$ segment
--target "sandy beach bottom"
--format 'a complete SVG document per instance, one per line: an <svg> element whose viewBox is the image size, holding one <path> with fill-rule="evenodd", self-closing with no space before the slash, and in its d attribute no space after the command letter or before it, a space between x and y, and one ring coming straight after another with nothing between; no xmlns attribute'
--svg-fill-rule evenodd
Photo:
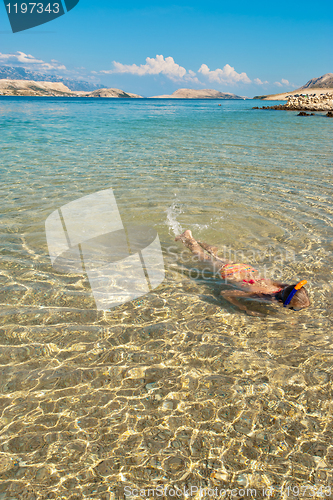
<svg viewBox="0 0 333 500"><path fill-rule="evenodd" d="M228 101L192 100L119 100L0 97L0 112L4 126L0 134L2 196L0 200L2 230L0 236L0 390L0 500L138 500L142 495L124 495L125 491L153 489L160 485L172 493L149 498L172 499L177 488L232 489L256 488L258 500L264 488L274 488L274 499L327 498L328 487L333 485L332 328L332 251L333 195L331 121L326 119L296 119L294 113L252 112L253 101ZM52 268L45 237L45 219L53 212L73 200L112 187L124 225L149 225L159 233L166 273L164 282L151 293L108 312L96 311L87 275L60 273ZM194 272L187 252L173 240L175 235L188 227L198 239L232 251L232 255L291 284L306 278L312 305L299 313L253 302L247 305L265 316L251 318L223 300L220 293L225 284ZM227 495L228 500L249 499L249 495ZM191 497L196 500L219 499L205 494ZM322 496L313 494L322 486Z"/></svg>

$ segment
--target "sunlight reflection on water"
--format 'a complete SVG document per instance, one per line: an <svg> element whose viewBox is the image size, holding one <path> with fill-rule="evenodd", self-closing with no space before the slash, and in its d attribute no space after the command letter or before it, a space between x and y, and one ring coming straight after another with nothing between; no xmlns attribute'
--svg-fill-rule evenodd
<svg viewBox="0 0 333 500"><path fill-rule="evenodd" d="M305 121L294 113L251 111L252 101L207 101L125 100L0 99L2 197L1 202L0 322L1 395L0 498L99 498L122 498L124 485L146 488L150 485L220 487L301 485L326 485L332 483L332 428L330 381L333 356L332 327L332 123L319 115ZM148 224L158 231L164 255L167 279L155 291L109 312L96 311L87 276L54 272L48 254L43 223L50 213L68 202L105 188L113 188L124 224ZM190 278L182 269L187 253L172 240L179 229L189 228L201 240L258 260L251 262L272 272L275 265L284 281L308 280L312 307L297 314L274 306L252 305L266 315L253 318L239 312L219 296L223 282Z"/></svg>

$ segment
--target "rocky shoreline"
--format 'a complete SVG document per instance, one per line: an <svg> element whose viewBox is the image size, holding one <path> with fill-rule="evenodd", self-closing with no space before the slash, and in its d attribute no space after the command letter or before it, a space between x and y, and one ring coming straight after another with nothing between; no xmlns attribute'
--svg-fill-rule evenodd
<svg viewBox="0 0 333 500"><path fill-rule="evenodd" d="M327 112L326 116L333 117L333 93L324 93L319 95L317 94L297 94L288 96L287 104L279 105L258 107L254 107L251 109L262 109L267 110L271 109L278 110L283 110L300 111L299 116L312 116L306 113L306 111L310 111L313 116L315 111L320 112Z"/></svg>

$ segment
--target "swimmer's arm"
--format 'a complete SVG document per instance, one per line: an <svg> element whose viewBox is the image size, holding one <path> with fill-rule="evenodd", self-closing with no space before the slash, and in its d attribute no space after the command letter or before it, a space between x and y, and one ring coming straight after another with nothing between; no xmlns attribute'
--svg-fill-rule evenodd
<svg viewBox="0 0 333 500"><path fill-rule="evenodd" d="M232 304L234 305L241 310L243 310L248 314L254 316L261 316L261 314L250 310L242 303L237 299L237 297L244 298L253 298L258 297L258 294L254 294L253 292L247 292L240 290L227 290L221 292L222 297Z"/></svg>
<svg viewBox="0 0 333 500"><path fill-rule="evenodd" d="M284 288L288 286L290 286L286 283L283 283L275 281L272 281L272 284L279 288Z"/></svg>

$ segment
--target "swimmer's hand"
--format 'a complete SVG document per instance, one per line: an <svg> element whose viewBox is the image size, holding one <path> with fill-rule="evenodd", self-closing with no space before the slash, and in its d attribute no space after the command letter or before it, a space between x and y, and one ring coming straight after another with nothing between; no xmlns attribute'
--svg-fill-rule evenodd
<svg viewBox="0 0 333 500"><path fill-rule="evenodd" d="M229 302L234 305L239 309L245 311L247 315L254 316L265 317L265 315L261 313L253 311L248 309L245 304L242 303L235 297L248 298L254 297L254 294L251 292L247 292L240 290L225 290L221 291L221 296Z"/></svg>

